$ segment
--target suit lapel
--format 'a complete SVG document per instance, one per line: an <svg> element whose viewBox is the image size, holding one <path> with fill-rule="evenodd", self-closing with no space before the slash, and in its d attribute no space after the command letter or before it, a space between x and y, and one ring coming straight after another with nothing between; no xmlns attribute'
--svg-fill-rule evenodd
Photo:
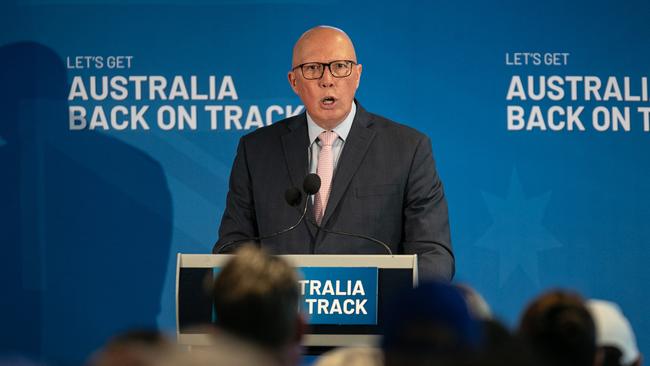
<svg viewBox="0 0 650 366"><path fill-rule="evenodd" d="M349 134L338 162L329 197L327 206L321 224L322 227L326 227L328 221L334 211L345 193L350 183L352 178L363 160L368 149L376 133L369 128L371 116L357 103L357 111Z"/></svg>
<svg viewBox="0 0 650 366"><path fill-rule="evenodd" d="M303 181L308 172L309 163L308 158L309 139L305 114L304 113L287 122L289 133L282 135L282 144L285 158L292 185L298 189L302 190ZM313 238L316 230L304 222ZM309 202L307 214L313 216L313 207Z"/></svg>
<svg viewBox="0 0 650 366"><path fill-rule="evenodd" d="M294 120L288 122L289 133L282 135L282 142L285 159L292 184L299 189L302 188L303 181L308 171L308 145L309 143L305 114L299 116Z"/></svg>

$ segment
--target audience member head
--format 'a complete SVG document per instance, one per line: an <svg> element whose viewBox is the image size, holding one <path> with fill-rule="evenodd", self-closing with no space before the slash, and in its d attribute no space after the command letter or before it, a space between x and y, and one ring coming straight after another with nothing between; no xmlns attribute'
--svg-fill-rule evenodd
<svg viewBox="0 0 650 366"><path fill-rule="evenodd" d="M617 304L611 302L600 300L587 300L587 306L594 320L596 327L596 342L598 346L603 354L603 359L602 366L640 366L642 357L639 352L633 330L627 318L626 318Z"/></svg>
<svg viewBox="0 0 650 366"><path fill-rule="evenodd" d="M466 284L454 284L455 287L458 288L465 301L472 316L477 319L481 320L485 320L492 319L492 313L490 308L488 304L485 300L480 293L470 286Z"/></svg>
<svg viewBox="0 0 650 366"><path fill-rule="evenodd" d="M523 339L531 348L534 355L542 362L553 365L594 366L596 359L595 325L581 297L576 294L557 290L543 294L532 302L524 312L519 328L519 332Z"/></svg>
<svg viewBox="0 0 650 366"><path fill-rule="evenodd" d="M493 317L490 307L487 302L478 291L466 284L459 284L457 283L453 285L458 288L464 299L472 316L481 324L481 361L485 361L502 358L501 355L507 355L510 360L517 361L510 364L524 364L526 360L526 352L517 338L513 336L506 326Z"/></svg>
<svg viewBox="0 0 650 366"><path fill-rule="evenodd" d="M272 256L254 246L245 246L224 266L217 276L213 287L214 305L217 319L216 324L217 328L243 340L272 351L282 357L289 356L288 352L293 352L298 348L304 324L298 310L299 299L300 295L297 274L282 258Z"/></svg>
<svg viewBox="0 0 650 366"><path fill-rule="evenodd" d="M384 318L384 335L382 345L385 355L386 365L415 365L441 361L463 355L469 355L479 350L480 342L480 326L478 321L472 317L464 300L459 290L451 285L435 282L421 283L418 288L412 289L395 297L395 301L388 306Z"/></svg>
<svg viewBox="0 0 650 366"><path fill-rule="evenodd" d="M158 361L164 354L173 350L173 344L165 335L158 331L154 330L133 330L120 334L110 339L102 349L92 357L89 363L92 366L145 366L156 365Z"/></svg>
<svg viewBox="0 0 650 366"><path fill-rule="evenodd" d="M314 363L314 366L383 366L383 356L380 349L369 347L345 347L341 348L335 349L324 354Z"/></svg>

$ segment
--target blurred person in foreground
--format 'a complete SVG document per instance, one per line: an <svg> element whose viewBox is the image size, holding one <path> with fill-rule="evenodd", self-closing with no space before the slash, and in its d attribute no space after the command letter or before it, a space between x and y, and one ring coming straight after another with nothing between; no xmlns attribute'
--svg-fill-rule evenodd
<svg viewBox="0 0 650 366"><path fill-rule="evenodd" d="M137 329L129 331L115 336L108 341L104 347L92 355L88 363L89 366L150 366L157 365L163 357L174 350L174 344L162 333L156 330Z"/></svg>
<svg viewBox="0 0 650 366"><path fill-rule="evenodd" d="M287 365L291 366L299 364L301 351L300 342L306 325L298 309L300 297L298 277L294 269L281 258L272 256L265 252L252 246L243 246L236 254L219 272L213 286L214 308L217 317L215 343L226 342L231 345L240 341L250 345L249 352L257 353L269 356L264 362L268 364ZM219 347L224 351L228 351L227 347Z"/></svg>
<svg viewBox="0 0 650 366"><path fill-rule="evenodd" d="M475 289L467 284L457 283L453 285L459 289L468 307L471 316L479 322L481 327L481 339L480 350L477 356L472 358L456 360L446 365L456 366L533 366L537 365L531 355L524 343L516 336L501 322L495 318L489 305L482 295Z"/></svg>
<svg viewBox="0 0 650 366"><path fill-rule="evenodd" d="M475 318L479 320L486 320L493 319L493 315L491 309L489 305L482 295L475 289L469 285L464 283L456 283L452 285L459 290L465 301L467 305L471 315Z"/></svg>
<svg viewBox="0 0 650 366"><path fill-rule="evenodd" d="M494 318L491 308L485 299L478 291L467 284L457 283L453 285L459 290L465 301L471 316L478 321L481 325L482 340L481 345L482 352L487 353L501 352L507 350L510 354L513 350L513 346L519 349L519 344L508 329L498 320Z"/></svg>
<svg viewBox="0 0 650 366"><path fill-rule="evenodd" d="M211 336L208 344L201 346L193 346L188 350L178 349L163 359L157 366L296 366L300 363L301 355L300 341L304 332L305 323L299 311L300 294L297 274L293 268L281 258L272 256L253 245L245 245L237 249L234 256L221 268L214 280L210 276L206 282L213 297L216 320L213 325L204 325L199 328L199 333L209 332Z"/></svg>
<svg viewBox="0 0 650 366"><path fill-rule="evenodd" d="M554 290L541 295L532 302L525 310L518 329L520 335L531 349L532 353L542 364L564 366L589 366L600 365L600 359L597 354L596 341L596 329L591 316L585 305L584 300L577 294L560 290Z"/></svg>
<svg viewBox="0 0 650 366"><path fill-rule="evenodd" d="M343 347L328 352L319 357L313 366L383 366L383 355L380 349L371 347Z"/></svg>
<svg viewBox="0 0 650 366"><path fill-rule="evenodd" d="M386 366L400 366L442 364L455 364L463 360L474 359L480 350L481 340L481 329L480 322L472 316L460 290L450 285L438 282L424 282L414 289L410 289L398 295L388 307L384 317L384 336L382 342Z"/></svg>
<svg viewBox="0 0 650 366"><path fill-rule="evenodd" d="M602 354L602 366L641 366L642 362L642 357L638 349L634 332L628 319L626 318L618 305L612 302L592 299L587 301L587 306L592 316L596 326L596 343Z"/></svg>

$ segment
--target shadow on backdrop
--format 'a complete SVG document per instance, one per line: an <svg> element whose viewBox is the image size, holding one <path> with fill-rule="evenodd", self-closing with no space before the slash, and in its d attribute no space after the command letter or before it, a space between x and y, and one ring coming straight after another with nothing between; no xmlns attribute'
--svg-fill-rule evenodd
<svg viewBox="0 0 650 366"><path fill-rule="evenodd" d="M0 47L0 188L0 238L3 260L0 270L3 294L0 298L0 354L23 354L55 364L79 364L111 335L134 326L155 327L171 243L172 211L170 192L161 166L145 153L103 133L88 131L69 131L67 116L68 84L64 62L54 51L41 44L22 42Z"/></svg>

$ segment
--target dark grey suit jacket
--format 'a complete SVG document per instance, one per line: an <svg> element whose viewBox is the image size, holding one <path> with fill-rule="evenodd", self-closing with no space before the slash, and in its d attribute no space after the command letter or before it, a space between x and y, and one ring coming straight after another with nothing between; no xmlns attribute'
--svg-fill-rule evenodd
<svg viewBox="0 0 650 366"><path fill-rule="evenodd" d="M435 277L449 280L453 277L455 266L451 247L447 205L441 182L436 171L429 139L422 133L366 111L357 102L357 111L349 134L338 162L328 202L321 226L326 229L366 235L388 243L394 253L418 254L420 279ZM233 240L270 234L295 224L301 214L300 210L285 203L284 194L289 187L301 187L308 170L308 128L304 113L252 132L241 139L231 173L229 191L216 245L212 252L219 252L223 245ZM306 220L291 232L261 241L261 246L273 254L385 254L386 250L378 244L366 240L323 232ZM236 247L224 248L227 253ZM310 206L308 216L313 217Z"/></svg>

